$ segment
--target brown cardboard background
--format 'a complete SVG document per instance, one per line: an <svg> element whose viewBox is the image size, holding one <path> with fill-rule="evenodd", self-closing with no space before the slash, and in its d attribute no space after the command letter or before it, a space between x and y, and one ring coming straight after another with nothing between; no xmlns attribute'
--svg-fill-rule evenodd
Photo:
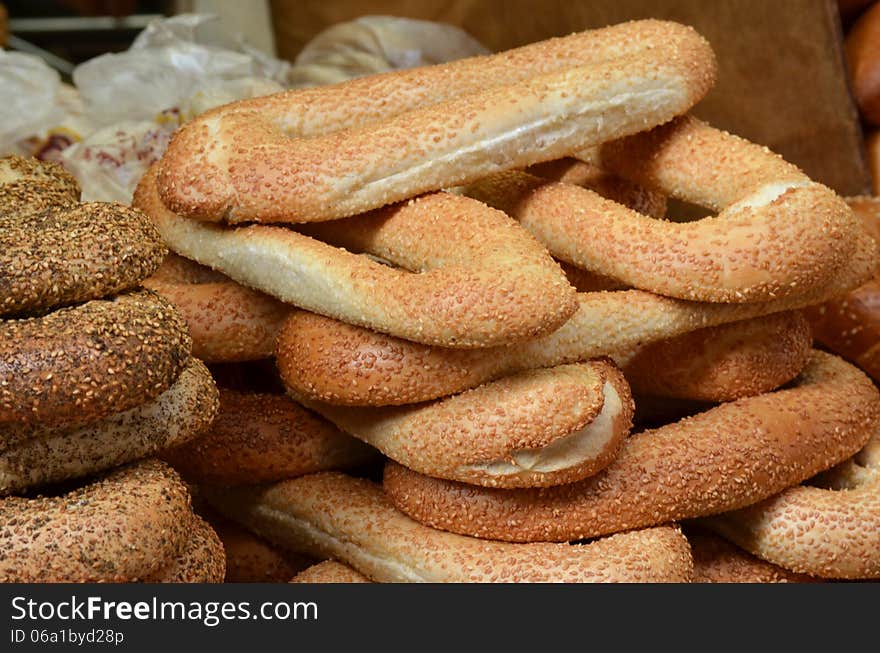
<svg viewBox="0 0 880 653"><path fill-rule="evenodd" d="M638 18L655 17L691 24L709 40L719 57L719 82L694 112L717 126L767 146L803 168L811 176L847 196L868 192L870 185L858 116L849 90L841 42L841 29L836 0L424 0L417 2L401 0L271 0L279 56L292 59L305 43L326 26L367 14L389 14L447 22L461 26L492 49L498 51L553 36Z"/></svg>

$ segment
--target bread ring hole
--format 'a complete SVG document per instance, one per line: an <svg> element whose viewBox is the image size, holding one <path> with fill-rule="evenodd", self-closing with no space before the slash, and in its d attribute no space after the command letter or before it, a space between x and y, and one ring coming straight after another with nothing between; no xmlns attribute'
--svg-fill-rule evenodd
<svg viewBox="0 0 880 653"><path fill-rule="evenodd" d="M281 395L285 394L286 390L282 382L273 358L251 361L227 362L216 362L206 363L218 388L233 390L244 393L269 394Z"/></svg>
<svg viewBox="0 0 880 653"><path fill-rule="evenodd" d="M642 431L655 429L707 411L716 406L718 403L700 400L653 396L653 395L639 395L634 396L635 407L633 435Z"/></svg>
<svg viewBox="0 0 880 653"><path fill-rule="evenodd" d="M683 223L694 222L714 215L714 212L707 208L690 202L670 197L667 197L667 206L666 219L672 222Z"/></svg>
<svg viewBox="0 0 880 653"><path fill-rule="evenodd" d="M357 242L357 236L351 237L347 234L334 233L333 225L308 223L297 225L284 225L284 227L346 252L356 254L380 265L404 272L416 274L424 271L419 269L414 269L401 261L396 261L368 250L370 246ZM381 223L377 223L377 228L380 228Z"/></svg>

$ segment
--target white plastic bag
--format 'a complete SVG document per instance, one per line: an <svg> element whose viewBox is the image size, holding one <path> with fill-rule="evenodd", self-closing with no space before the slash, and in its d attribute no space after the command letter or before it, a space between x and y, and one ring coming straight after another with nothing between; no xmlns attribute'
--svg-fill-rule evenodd
<svg viewBox="0 0 880 653"><path fill-rule="evenodd" d="M82 189L82 201L117 201L128 204L139 181L150 165L159 159L166 149L176 126L176 121L161 125L154 121L125 121L99 129L81 141L70 146L61 153L61 162L78 180Z"/></svg>
<svg viewBox="0 0 880 653"><path fill-rule="evenodd" d="M92 130L93 126L86 116L78 93L74 88L61 82L59 74L38 57L22 53L0 50L0 87L3 91L0 107L0 156L15 154L54 160L60 151Z"/></svg>
<svg viewBox="0 0 880 653"><path fill-rule="evenodd" d="M211 89L234 80L251 79L271 80L283 87L290 64L267 56L243 45L221 31L217 17L212 15L185 14L152 22L135 40L131 48L125 52L101 55L80 65L74 70L73 78L91 116L102 125L125 120L151 120L164 111L177 109L191 96L198 93L212 93Z"/></svg>
<svg viewBox="0 0 880 653"><path fill-rule="evenodd" d="M248 78L221 82L209 88L204 88L184 100L180 107L162 112L152 120L121 121L97 130L81 141L61 152L60 161L80 182L83 201L115 201L130 203L138 182L148 168L162 156L174 132L181 122L209 109L238 99L277 92L283 89L277 83L270 80Z"/></svg>
<svg viewBox="0 0 880 653"><path fill-rule="evenodd" d="M150 165L162 156L177 126L215 106L241 99L279 92L285 89L277 79L284 79L290 64L259 53L222 31L216 16L185 14L154 21L137 37L127 52L102 55L80 65L74 71L73 77L91 115L102 127L61 153L61 161L77 178L83 190L83 200L130 202L137 184Z"/></svg>
<svg viewBox="0 0 880 653"><path fill-rule="evenodd" d="M31 55L0 50L0 86L3 90L3 101L0 105L0 151L7 154L16 150L18 141L37 134L51 127L58 117L56 99L61 82L59 74L44 63L42 59Z"/></svg>
<svg viewBox="0 0 880 653"><path fill-rule="evenodd" d="M488 54L489 50L460 28L443 23L382 15L368 15L329 27L310 40L298 55L289 74L289 85L294 88L341 82L354 77L445 62L472 56Z"/></svg>
<svg viewBox="0 0 880 653"><path fill-rule="evenodd" d="M148 167L162 156L177 126L211 108L237 100L279 92L292 84L294 68L300 71L300 82L309 77L308 85L338 81L370 73L434 63L487 52L485 48L460 29L444 24L383 16L368 16L332 27L314 39L301 54L296 67L251 48L240 39L224 32L214 15L185 14L152 22L135 40L127 52L99 56L78 66L73 73L80 113L84 109L93 125L61 145L73 142L57 157L79 180L85 200L130 202L135 188ZM50 74L32 78L37 90L29 93L41 107L56 107L64 93L55 73L38 61ZM39 125L53 121L41 116ZM46 156L59 155L46 149Z"/></svg>

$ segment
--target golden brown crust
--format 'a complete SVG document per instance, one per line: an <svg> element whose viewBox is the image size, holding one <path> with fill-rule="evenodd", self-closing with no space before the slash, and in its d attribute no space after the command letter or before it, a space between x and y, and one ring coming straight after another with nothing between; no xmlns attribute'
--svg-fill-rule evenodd
<svg viewBox="0 0 880 653"><path fill-rule="evenodd" d="M294 311L283 324L276 342L276 363L284 385L302 397L339 405L402 405L425 401L457 393L499 376L489 365L479 363L484 351L438 348L390 336L305 311Z"/></svg>
<svg viewBox="0 0 880 653"><path fill-rule="evenodd" d="M863 13L848 31L845 41L845 49L854 97L864 119L874 125L880 125L880 8L875 4Z"/></svg>
<svg viewBox="0 0 880 653"><path fill-rule="evenodd" d="M829 354L814 352L807 367L790 388L731 402L671 425L629 436L616 460L596 475L577 483L549 488L509 490L476 487L422 476L390 461L385 467L384 488L399 509L428 525L474 536L515 541L567 541L737 509L778 493L855 454L880 425L880 394L870 380L853 366Z"/></svg>
<svg viewBox="0 0 880 653"><path fill-rule="evenodd" d="M78 203L79 192L73 180L56 166L14 157L0 159L0 316L25 315L59 306L95 299L134 288L158 266L167 251L156 228L142 212L119 204L103 203Z"/></svg>
<svg viewBox="0 0 880 653"><path fill-rule="evenodd" d="M0 582L124 582L148 577L180 554L186 543L191 520L190 495L178 475L167 465L155 459L148 459L118 468L68 492L57 496L11 497L0 499Z"/></svg>
<svg viewBox="0 0 880 653"><path fill-rule="evenodd" d="M812 583L821 581L809 575L795 573L762 560L731 544L722 538L702 529L686 528L685 533L690 544L694 561L694 582L701 583Z"/></svg>
<svg viewBox="0 0 880 653"><path fill-rule="evenodd" d="M182 444L204 432L218 411L217 391L210 373L200 361L191 359L172 386L154 400L120 413L113 414L97 422L81 427L54 427L6 425L0 436L0 496L32 487L85 476L159 452L167 447Z"/></svg>
<svg viewBox="0 0 880 653"><path fill-rule="evenodd" d="M332 560L327 560L311 566L300 572L291 579L290 583L329 584L372 583L370 579L345 564Z"/></svg>
<svg viewBox="0 0 880 653"><path fill-rule="evenodd" d="M688 115L657 128L601 146L594 156L607 169L656 191L721 212L715 216L683 223L652 219L578 185L548 181L516 170L497 174L464 188L463 192L511 215L539 240L558 259L637 288L692 301L727 302L755 302L799 295L828 281L845 265L863 228L852 212L832 190L811 181L804 173L765 148L718 130Z"/></svg>
<svg viewBox="0 0 880 653"><path fill-rule="evenodd" d="M829 283L798 298L746 304L716 304L678 300L638 290L578 293L578 310L562 327L547 335L517 345L473 350L454 350L411 342L301 311L294 312L283 325L277 341L276 360L284 384L306 398L342 405L400 405L424 401L460 392L517 371L577 362L606 355L625 354L638 347L703 328L738 321L814 304L842 294L872 277L876 268L877 244L865 233L848 268Z"/></svg>
<svg viewBox="0 0 880 653"><path fill-rule="evenodd" d="M705 95L715 79L715 59L709 44L691 28L668 22L646 20L552 39L495 55L359 78L327 87L294 91L229 105L204 114L177 131L162 161L159 182L162 199L173 211L199 220L301 222L345 217L429 191L472 181L500 169L509 169L564 156L578 148L660 124L684 112Z"/></svg>
<svg viewBox="0 0 880 653"><path fill-rule="evenodd" d="M0 422L72 426L95 421L110 414L127 410L155 398L170 387L190 357L191 342L185 323L168 302L151 291L139 290L104 300L94 300L78 306L56 310L41 317L0 321L0 372Z"/></svg>
<svg viewBox="0 0 880 653"><path fill-rule="evenodd" d="M327 469L340 469L358 465L375 457L375 450L341 432L331 424L307 411L288 397L268 394L244 393L222 389L220 393L220 411L210 427L194 440L163 452L162 457L176 468L189 480L199 483L238 484L270 482Z"/></svg>
<svg viewBox="0 0 880 653"><path fill-rule="evenodd" d="M541 543L514 544L481 540L435 530L417 523L396 510L377 484L332 472L324 472L265 486L242 486L235 488L205 488L206 497L215 507L265 537L290 550L306 552L316 557L338 559L378 582L688 582L693 568L688 543L677 526L666 526L620 534L579 545Z"/></svg>
<svg viewBox="0 0 880 653"><path fill-rule="evenodd" d="M634 393L715 402L729 401L770 391L794 379L807 363L811 353L812 335L809 324L801 312L789 311L755 319L702 329L638 349L624 364L624 373Z"/></svg>
<svg viewBox="0 0 880 653"><path fill-rule="evenodd" d="M399 407L342 407L294 396L343 430L369 443L397 462L426 474L491 487L537 487L572 482L598 472L613 460L632 424L633 406L628 386L618 368L609 361L598 361L519 373L448 398L424 404Z"/></svg>
<svg viewBox="0 0 880 653"><path fill-rule="evenodd" d="M805 484L790 488L761 502L736 511L707 518L702 523L757 556L793 571L825 578L852 579L880 579L880 431L875 426L867 446L853 457Z"/></svg>
<svg viewBox="0 0 880 653"><path fill-rule="evenodd" d="M575 311L575 293L546 249L506 215L471 199L444 193L433 193L354 218L300 228L309 235L281 227L261 225L233 228L198 223L170 213L157 197L154 167L142 178L133 201L153 218L172 250L226 274L238 282L263 291L287 303L415 341L451 347L481 347L518 341L555 330ZM400 267L391 267L353 252L366 252Z"/></svg>
<svg viewBox="0 0 880 653"><path fill-rule="evenodd" d="M193 341L192 355L206 362L237 362L273 357L276 336L282 322L290 311L290 307L267 295L243 286L224 276L196 263L172 254L167 257L155 274L144 280L143 285L157 292L173 304L187 323Z"/></svg>
<svg viewBox="0 0 880 653"><path fill-rule="evenodd" d="M193 515L186 544L183 550L172 562L153 577L145 580L146 582L167 583L220 583L224 581L226 570L226 562L223 544L217 534L207 522L197 515Z"/></svg>

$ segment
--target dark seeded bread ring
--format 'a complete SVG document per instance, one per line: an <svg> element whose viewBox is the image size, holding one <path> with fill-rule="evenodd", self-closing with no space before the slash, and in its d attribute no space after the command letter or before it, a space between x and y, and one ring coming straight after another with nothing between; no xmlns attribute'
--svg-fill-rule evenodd
<svg viewBox="0 0 880 653"><path fill-rule="evenodd" d="M119 582L148 577L167 565L184 551L191 524L190 496L182 480L169 466L155 459L148 459L115 470L61 495L45 497L8 497L0 500L0 582Z"/></svg>
<svg viewBox="0 0 880 653"><path fill-rule="evenodd" d="M32 158L13 156L0 158L0 218L11 217L40 212L53 207L70 206L79 201L81 191L75 178L60 165L52 162L45 162Z"/></svg>
<svg viewBox="0 0 880 653"><path fill-rule="evenodd" d="M205 365L196 359L191 360L171 387L154 400L120 413L116 413L93 424L75 428L8 425L0 431L0 496L40 485L81 477L160 452L168 447L184 444L204 432L211 423L218 410L218 393L212 377Z"/></svg>
<svg viewBox="0 0 880 653"><path fill-rule="evenodd" d="M79 203L80 189L74 177L57 164L14 156L0 158L0 316L26 315L59 306L86 301L131 289L158 268L167 251L159 233L150 220L138 210L115 203Z"/></svg>
<svg viewBox="0 0 880 653"><path fill-rule="evenodd" d="M220 583L224 581L226 570L226 560L223 545L217 534L207 522L197 515L193 515L189 537L181 554L159 573L147 580L147 582L172 583Z"/></svg>
<svg viewBox="0 0 880 653"><path fill-rule="evenodd" d="M131 289L155 271L167 252L158 232L149 219L139 211L119 204L103 203L84 203L48 209L37 213L0 215L0 316L24 315L59 306L91 300Z"/></svg>
<svg viewBox="0 0 880 653"><path fill-rule="evenodd" d="M74 307L60 309L40 317L0 321L0 422L72 426L97 420L110 414L127 410L152 399L167 390L180 373L190 356L191 340L184 322L170 303L151 291L139 290L107 300L96 300Z"/></svg>

